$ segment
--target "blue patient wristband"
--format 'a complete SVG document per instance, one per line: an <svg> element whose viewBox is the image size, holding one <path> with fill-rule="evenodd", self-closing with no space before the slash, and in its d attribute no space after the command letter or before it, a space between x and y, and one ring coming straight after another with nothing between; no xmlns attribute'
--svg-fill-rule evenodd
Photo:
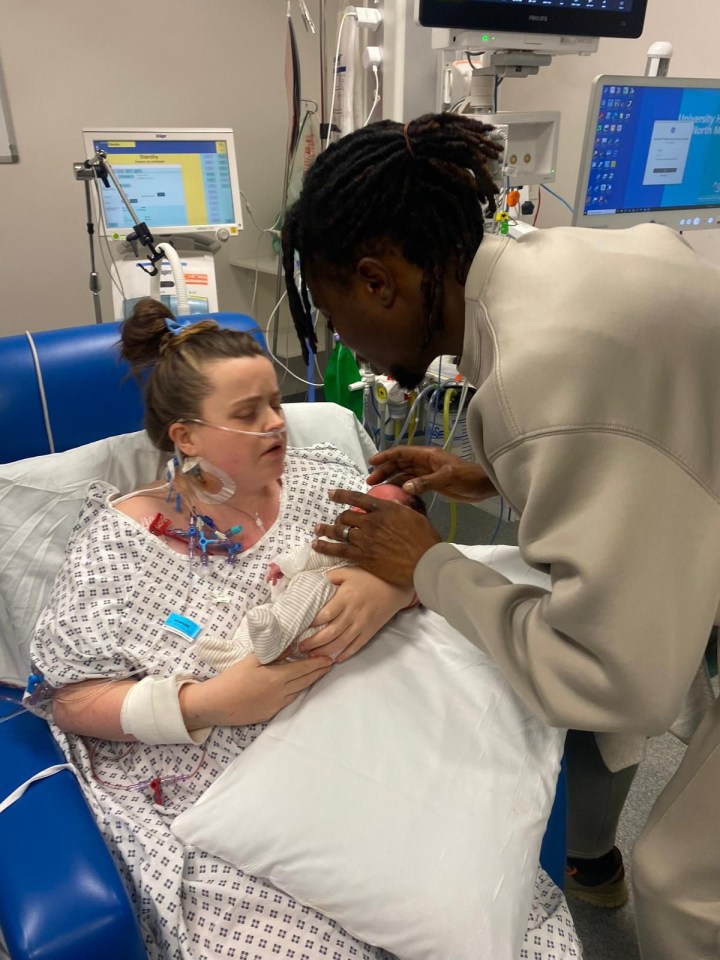
<svg viewBox="0 0 720 960"><path fill-rule="evenodd" d="M182 615L173 612L168 616L163 625L165 629L191 641L195 641L202 631L202 627L191 619Z"/></svg>

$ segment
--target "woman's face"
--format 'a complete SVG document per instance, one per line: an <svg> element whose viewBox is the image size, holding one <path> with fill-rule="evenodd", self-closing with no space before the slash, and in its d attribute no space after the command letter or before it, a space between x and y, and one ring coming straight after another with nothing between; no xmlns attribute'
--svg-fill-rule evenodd
<svg viewBox="0 0 720 960"><path fill-rule="evenodd" d="M272 436L255 436L215 429L207 424L241 430L253 434L277 430L285 426L280 391L272 364L264 357L257 356L220 360L207 364L204 371L213 388L201 405L199 416L206 424L184 423L191 444L181 443L182 451L191 456L201 456L230 475L239 486L258 488L282 476L286 445L286 435Z"/></svg>

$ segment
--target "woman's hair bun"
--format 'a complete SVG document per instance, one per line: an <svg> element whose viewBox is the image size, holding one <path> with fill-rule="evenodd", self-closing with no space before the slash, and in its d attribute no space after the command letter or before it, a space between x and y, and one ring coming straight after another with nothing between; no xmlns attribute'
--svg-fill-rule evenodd
<svg viewBox="0 0 720 960"><path fill-rule="evenodd" d="M156 362L173 335L168 329L167 320L174 320L174 315L165 304L150 297L145 297L138 301L130 317L121 326L121 356L131 364L133 370L142 369Z"/></svg>

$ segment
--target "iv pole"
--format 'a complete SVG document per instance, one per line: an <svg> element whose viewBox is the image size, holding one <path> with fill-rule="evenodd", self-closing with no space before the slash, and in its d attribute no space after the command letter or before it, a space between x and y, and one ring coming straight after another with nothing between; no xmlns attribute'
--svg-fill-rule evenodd
<svg viewBox="0 0 720 960"><path fill-rule="evenodd" d="M96 267L94 240L94 226L90 185L90 181L94 176L93 171L82 164L74 164L76 179L83 179L86 205L87 229L91 270L89 281L89 288L93 297L93 304L96 324L102 324L102 309L100 297L101 283Z"/></svg>
<svg viewBox="0 0 720 960"><path fill-rule="evenodd" d="M102 324L102 317L100 297L101 283L96 268L94 244L94 229L90 188L90 181L97 178L101 179L105 187L109 188L111 180L133 222L135 229L125 238L132 246L138 240L148 251L149 268L139 263L140 268L151 277L158 276L159 272L156 263L168 255L167 244L160 244L160 250L156 247L153 237L146 223L139 220L114 171L104 150L97 150L95 156L73 165L76 179L84 181L87 213L87 228L89 239L91 271L89 285L93 298L96 323Z"/></svg>

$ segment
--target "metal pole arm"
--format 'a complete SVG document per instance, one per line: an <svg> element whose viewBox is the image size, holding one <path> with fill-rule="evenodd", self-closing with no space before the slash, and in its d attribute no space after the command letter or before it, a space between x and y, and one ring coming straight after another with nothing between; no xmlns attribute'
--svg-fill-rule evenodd
<svg viewBox="0 0 720 960"><path fill-rule="evenodd" d="M125 193L104 151L98 150L96 154L96 160L88 163L97 163L99 175L107 185L106 177L109 177L115 187L135 226L135 230L126 237L127 241L131 243L137 239L149 251L148 258L152 267L148 268L139 265L149 276L155 276L159 273L155 264L163 258L163 254L156 249L153 237L150 230L145 222L139 220L131 203Z"/></svg>

